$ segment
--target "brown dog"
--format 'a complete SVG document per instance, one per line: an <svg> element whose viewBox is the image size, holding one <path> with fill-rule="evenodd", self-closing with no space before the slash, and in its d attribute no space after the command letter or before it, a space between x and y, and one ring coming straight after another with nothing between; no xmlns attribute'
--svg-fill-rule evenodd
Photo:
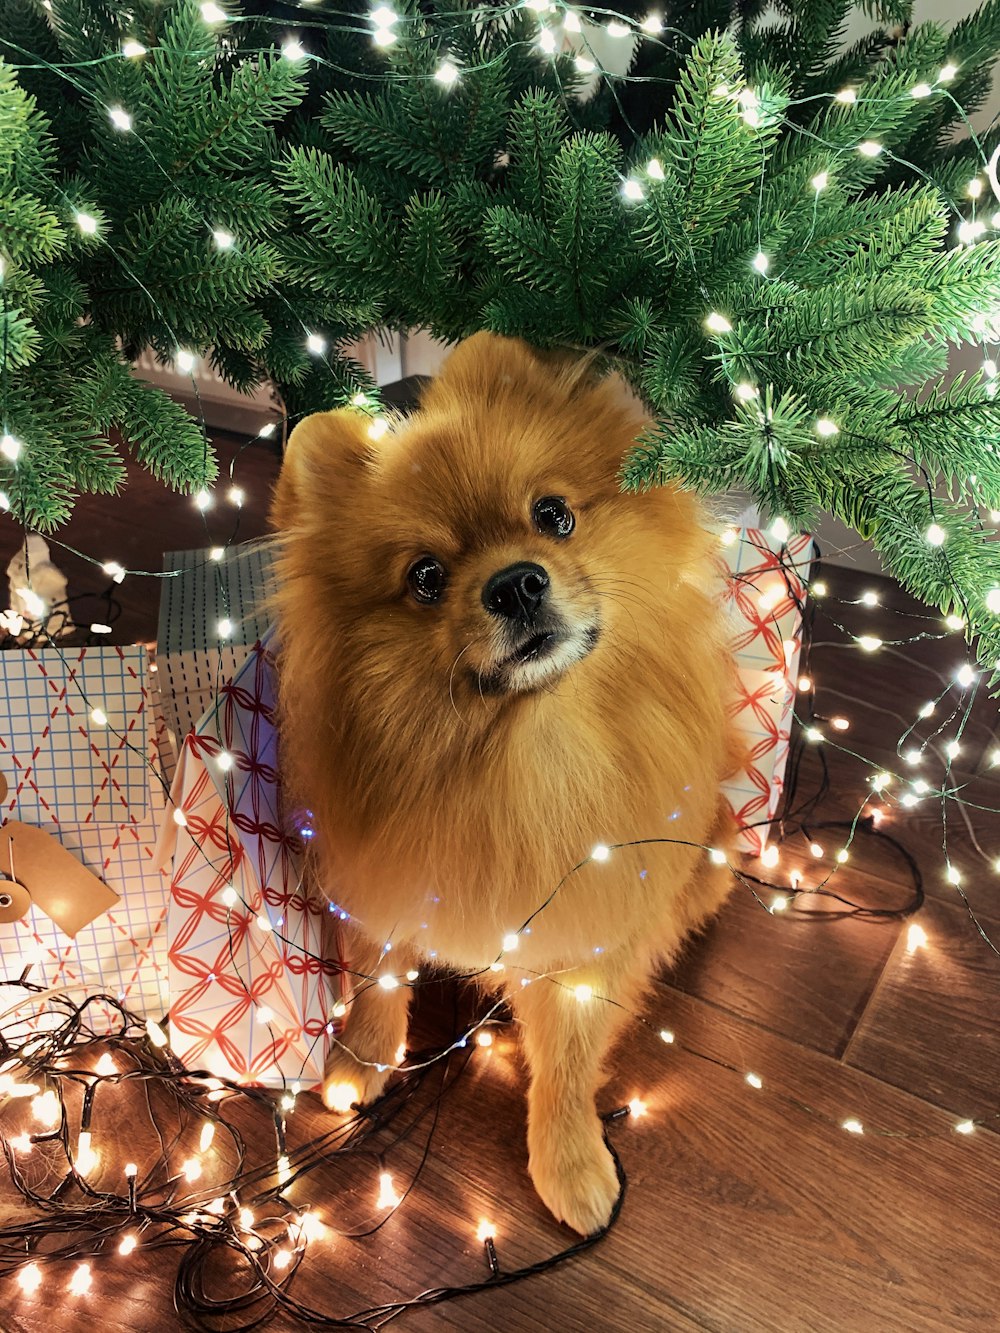
<svg viewBox="0 0 1000 1333"><path fill-rule="evenodd" d="M373 979L357 981L345 1033L329 1059L323 1093L331 1108L378 1097L407 1035L408 971L429 958L503 989L520 1023L531 1076L528 1104L529 1169L538 1192L555 1216L585 1234L607 1222L619 1189L594 1103L608 1046L653 973L724 900L732 881L704 850L727 847L731 831L718 791L736 756L725 706L731 665L712 588L712 537L694 498L673 487L624 496L615 474L643 422L616 380L595 381L582 363L535 354L520 342L480 333L454 351L415 415L375 441L364 413L347 410L313 415L292 432L273 510L282 541L279 602L283 760L291 791L315 812L317 869L331 896L352 912L352 969ZM656 838L665 843L604 853L600 845ZM568 869L587 861L550 897Z"/></svg>

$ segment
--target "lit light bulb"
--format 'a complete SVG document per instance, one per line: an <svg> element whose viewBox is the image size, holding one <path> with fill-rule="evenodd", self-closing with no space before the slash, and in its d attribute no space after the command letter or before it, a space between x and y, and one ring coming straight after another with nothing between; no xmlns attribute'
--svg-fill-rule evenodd
<svg viewBox="0 0 1000 1333"><path fill-rule="evenodd" d="M308 54L297 39L289 39L282 45L282 54L284 58L294 62L303 59Z"/></svg>
<svg viewBox="0 0 1000 1333"><path fill-rule="evenodd" d="M550 28L543 26L540 30L538 37L538 44L543 53L548 54L553 54L557 48L556 36Z"/></svg>
<svg viewBox="0 0 1000 1333"><path fill-rule="evenodd" d="M961 872L953 865L949 864L946 869L946 881L954 886L960 886L962 879Z"/></svg>
<svg viewBox="0 0 1000 1333"><path fill-rule="evenodd" d="M988 610L994 614L1000 614L1000 588L993 588L986 594L985 603Z"/></svg>
<svg viewBox="0 0 1000 1333"><path fill-rule="evenodd" d="M127 58L135 58L143 56L147 53L147 48L139 42L133 39L128 39L122 43L121 51L123 56Z"/></svg>
<svg viewBox="0 0 1000 1333"><path fill-rule="evenodd" d="M969 1119L956 1123L955 1128L956 1132L966 1135L971 1134L975 1128L974 1120Z"/></svg>
<svg viewBox="0 0 1000 1333"><path fill-rule="evenodd" d="M969 664L964 664L955 671L955 680L961 687L966 688L970 687L977 679L976 673Z"/></svg>
<svg viewBox="0 0 1000 1333"><path fill-rule="evenodd" d="M10 461L16 461L20 456L22 445L19 439L8 433L4 433L0 439L0 453Z"/></svg>
<svg viewBox="0 0 1000 1333"><path fill-rule="evenodd" d="M196 357L188 350L182 349L178 349L175 355L175 363L178 371L183 374L188 374L193 371L196 363Z"/></svg>
<svg viewBox="0 0 1000 1333"><path fill-rule="evenodd" d="M416 981L419 977L419 971L415 969L409 969L406 974L406 979L411 982Z"/></svg>
<svg viewBox="0 0 1000 1333"><path fill-rule="evenodd" d="M661 17L655 13L650 13L643 18L639 25L642 31L648 34L655 35L662 31L663 25Z"/></svg>
<svg viewBox="0 0 1000 1333"><path fill-rule="evenodd" d="M640 1118L646 1115L648 1110L647 1105L644 1101L637 1097L630 1099L628 1106L630 1115L635 1118Z"/></svg>
<svg viewBox="0 0 1000 1333"><path fill-rule="evenodd" d="M17 1282L23 1292L30 1295L37 1292L43 1281L42 1271L37 1263L32 1262L19 1269L17 1276Z"/></svg>
<svg viewBox="0 0 1000 1333"><path fill-rule="evenodd" d="M745 1074L745 1081L752 1087L756 1089L761 1089L763 1085L762 1077L753 1072Z"/></svg>
<svg viewBox="0 0 1000 1333"><path fill-rule="evenodd" d="M255 1220L255 1216L252 1210L248 1207L242 1207L239 1212L239 1225L245 1230L249 1230L253 1227Z"/></svg>
<svg viewBox="0 0 1000 1333"><path fill-rule="evenodd" d="M828 174L825 170L813 175L810 182L814 190L818 193L827 187L828 181Z"/></svg>
<svg viewBox="0 0 1000 1333"><path fill-rule="evenodd" d="M778 895L772 902L769 909L772 914L786 910L788 906L788 898Z"/></svg>
<svg viewBox="0 0 1000 1333"><path fill-rule="evenodd" d="M232 233L224 229L214 229L212 232L213 239L217 248L224 251L231 249L235 242L235 238Z"/></svg>
<svg viewBox="0 0 1000 1333"><path fill-rule="evenodd" d="M673 1044L675 1040L675 1035L671 1030L665 1029L661 1029L659 1033L660 1039L666 1044Z"/></svg>
<svg viewBox="0 0 1000 1333"><path fill-rule="evenodd" d="M256 918L256 924L261 931L265 933L271 932L273 928L269 918L263 914L259 914Z"/></svg>
<svg viewBox="0 0 1000 1333"><path fill-rule="evenodd" d="M434 74L435 80L444 86L449 87L453 85L459 79L459 71L452 62L445 60L438 67Z"/></svg>
<svg viewBox="0 0 1000 1333"><path fill-rule="evenodd" d="M952 631L964 630L965 623L962 617L954 614L949 614L945 619L945 627Z"/></svg>
<svg viewBox="0 0 1000 1333"><path fill-rule="evenodd" d="M984 186L981 178L975 177L968 182L966 188L966 193L969 198L978 199L982 194Z"/></svg>
<svg viewBox="0 0 1000 1333"><path fill-rule="evenodd" d="M381 1209L397 1207L402 1201L394 1189L393 1180L390 1172L382 1171L379 1177L379 1191L376 1206Z"/></svg>
<svg viewBox="0 0 1000 1333"><path fill-rule="evenodd" d="M926 946L928 942L928 938L926 932L923 927L916 923L912 923L908 928L907 935L907 953L913 955L918 949Z"/></svg>
<svg viewBox="0 0 1000 1333"><path fill-rule="evenodd" d="M273 1254L272 1258L273 1266L278 1270L282 1270L288 1267L293 1256L291 1251L287 1249L279 1249Z"/></svg>
<svg viewBox="0 0 1000 1333"><path fill-rule="evenodd" d="M810 842L810 852L813 857L818 859L824 856L824 848L818 842Z"/></svg>
<svg viewBox="0 0 1000 1333"><path fill-rule="evenodd" d="M232 634L233 630L232 620L223 617L217 624L217 631L220 637L227 638Z"/></svg>
<svg viewBox="0 0 1000 1333"><path fill-rule="evenodd" d="M298 1218L298 1228L300 1236L304 1236L309 1241L321 1240L326 1235L326 1227L311 1211L307 1210Z"/></svg>
<svg viewBox="0 0 1000 1333"><path fill-rule="evenodd" d="M194 495L194 503L197 509L204 512L211 507L214 502L212 495L207 490L201 489Z"/></svg>
<svg viewBox="0 0 1000 1333"><path fill-rule="evenodd" d="M857 92L852 88L844 88L837 92L834 99L838 103L846 105L857 103Z"/></svg>
<svg viewBox="0 0 1000 1333"><path fill-rule="evenodd" d="M479 1046L483 1048L488 1048L492 1046L493 1042L493 1037L491 1033L486 1031L480 1031L477 1035L476 1041Z"/></svg>
<svg viewBox="0 0 1000 1333"><path fill-rule="evenodd" d="M901 805L907 808L912 808L918 804L918 797L912 793L906 793L901 796L900 801Z"/></svg>
<svg viewBox="0 0 1000 1333"><path fill-rule="evenodd" d="M102 1054L95 1067L95 1072L100 1076L106 1077L118 1073L118 1068L113 1057L109 1051Z"/></svg>
<svg viewBox="0 0 1000 1333"><path fill-rule="evenodd" d="M234 887L228 885L223 891L221 897L223 904L228 908L232 908L238 900L238 894Z"/></svg>
<svg viewBox="0 0 1000 1333"><path fill-rule="evenodd" d="M747 382L741 382L735 386L735 394L738 399L743 402L747 402L751 401L759 396L759 390L753 385Z"/></svg>
<svg viewBox="0 0 1000 1333"><path fill-rule="evenodd" d="M398 977L392 974L384 974L379 977L378 982L379 986L384 990L389 991L396 989L399 985Z"/></svg>
<svg viewBox="0 0 1000 1333"><path fill-rule="evenodd" d="M496 1225L483 1218L478 1225L476 1233L477 1239L480 1243L484 1243L488 1240L495 1240L497 1234Z"/></svg>
<svg viewBox="0 0 1000 1333"><path fill-rule="evenodd" d="M509 952L517 949L519 942L519 935L512 933L503 937L502 945L504 952Z"/></svg>
<svg viewBox="0 0 1000 1333"><path fill-rule="evenodd" d="M230 753L223 751L216 756L216 762L219 768L224 771L228 771L232 769L234 761L233 757Z"/></svg>
<svg viewBox="0 0 1000 1333"><path fill-rule="evenodd" d="M918 715L921 718L927 718L934 714L936 704L932 701L927 701L920 709Z"/></svg>
<svg viewBox="0 0 1000 1333"><path fill-rule="evenodd" d="M725 316L718 312L713 311L707 317L705 321L706 326L710 331L722 334L732 332L732 326L729 320Z"/></svg>
<svg viewBox="0 0 1000 1333"><path fill-rule="evenodd" d="M815 430L818 435L828 438L839 434L839 428L835 422L829 418L823 417L818 419L815 424Z"/></svg>
<svg viewBox="0 0 1000 1333"><path fill-rule="evenodd" d="M857 637L857 642L862 649L867 652L874 652L883 646L883 641L875 636L865 635Z"/></svg>
<svg viewBox="0 0 1000 1333"><path fill-rule="evenodd" d="M591 855L592 860L600 862L604 862L608 860L610 855L610 851L609 847L603 844L597 844L593 849Z"/></svg>
<svg viewBox="0 0 1000 1333"><path fill-rule="evenodd" d="M596 65L592 60L587 57L579 54L575 59L574 63L577 70L582 73L593 73L596 69Z"/></svg>
<svg viewBox="0 0 1000 1333"><path fill-rule="evenodd" d="M810 727L805 729L804 735L807 740L814 743L822 742L823 738L823 734L817 727Z"/></svg>
<svg viewBox="0 0 1000 1333"><path fill-rule="evenodd" d="M98 726L104 726L108 724L108 718L104 710L98 707L94 707L90 713L91 720Z"/></svg>
<svg viewBox="0 0 1000 1333"><path fill-rule="evenodd" d="M850 726L849 720L843 717L838 716L831 719L830 724L835 730L842 732L846 732Z"/></svg>
<svg viewBox="0 0 1000 1333"><path fill-rule="evenodd" d="M622 186L622 193L625 198L631 201L641 201L646 197L640 183L633 179L627 179Z"/></svg>
<svg viewBox="0 0 1000 1333"><path fill-rule="evenodd" d="M760 852L760 860L763 865L768 868L773 868L777 866L780 858L779 847L775 844L769 844Z"/></svg>
<svg viewBox="0 0 1000 1333"><path fill-rule="evenodd" d="M58 1096L54 1091L48 1090L32 1100L32 1112L36 1120L45 1126L51 1128L59 1123L61 1116L61 1108Z"/></svg>
<svg viewBox="0 0 1000 1333"><path fill-rule="evenodd" d="M120 584L124 579L126 575L126 569L115 561L107 561L102 566L102 571L110 577L116 583Z"/></svg>
<svg viewBox="0 0 1000 1333"><path fill-rule="evenodd" d="M592 998L593 994L593 988L588 984L582 983L575 986L573 992L575 997L578 1002L583 1003L589 1002Z"/></svg>
<svg viewBox="0 0 1000 1333"><path fill-rule="evenodd" d="M869 590L864 593L860 599L863 605L870 607L874 607L879 605L880 600L878 595L875 591Z"/></svg>
<svg viewBox="0 0 1000 1333"><path fill-rule="evenodd" d="M711 848L708 853L710 861L714 864L719 865L724 865L728 862L726 854L723 850L716 848Z"/></svg>
<svg viewBox="0 0 1000 1333"><path fill-rule="evenodd" d="M809 586L810 593L816 597L822 597L827 595L828 589L826 583L820 580L812 582Z"/></svg>
<svg viewBox="0 0 1000 1333"><path fill-rule="evenodd" d="M393 26L398 20L398 14L390 7L384 4L379 6L370 13L369 18L377 28L387 28Z"/></svg>
<svg viewBox="0 0 1000 1333"><path fill-rule="evenodd" d="M780 543L786 543L790 535L790 528L786 521L782 518L778 516L771 525L771 535Z"/></svg>
<svg viewBox="0 0 1000 1333"><path fill-rule="evenodd" d="M81 1130L78 1137L77 1151L74 1163L75 1168L80 1175L87 1175L96 1168L99 1163L99 1156L93 1148L91 1131Z"/></svg>
<svg viewBox="0 0 1000 1333"><path fill-rule="evenodd" d="M770 265L770 258L763 252L758 250L751 262L752 266L759 274L763 275L767 273Z"/></svg>
<svg viewBox="0 0 1000 1333"><path fill-rule="evenodd" d="M168 1045L168 1038L162 1029L152 1018L146 1020L145 1026L147 1035L151 1043L154 1047L162 1049Z"/></svg>
<svg viewBox="0 0 1000 1333"><path fill-rule="evenodd" d="M661 162L657 159L652 157L647 164L646 169L647 175L651 178L655 180L661 181L666 177Z"/></svg>
<svg viewBox="0 0 1000 1333"><path fill-rule="evenodd" d="M123 131L129 131L132 127L132 121L131 116L120 107L116 106L108 109L109 117L115 127Z"/></svg>
<svg viewBox="0 0 1000 1333"><path fill-rule="evenodd" d="M320 335L313 333L308 333L306 340L306 346L308 351L315 355L322 355L325 351L327 346L326 342Z"/></svg>
<svg viewBox="0 0 1000 1333"><path fill-rule="evenodd" d="M33 1147L32 1139L25 1131L20 1134L10 1137L8 1141L11 1148L16 1152L23 1155L31 1152Z"/></svg>
<svg viewBox="0 0 1000 1333"><path fill-rule="evenodd" d="M859 1135L863 1133L863 1127L860 1121L855 1118L849 1118L842 1123L842 1128L851 1133Z"/></svg>
<svg viewBox="0 0 1000 1333"><path fill-rule="evenodd" d="M873 140L866 140L858 144L858 151L864 156L872 159L877 157L883 152L883 145Z"/></svg>
<svg viewBox="0 0 1000 1333"><path fill-rule="evenodd" d="M182 1164L182 1171L186 1180L191 1183L197 1180L202 1175L202 1166L200 1162L197 1158L189 1158Z"/></svg>
<svg viewBox="0 0 1000 1333"><path fill-rule="evenodd" d="M367 433L369 438L376 441L380 439L389 431L390 427L389 421L384 417L376 417L370 423Z"/></svg>
<svg viewBox="0 0 1000 1333"><path fill-rule="evenodd" d="M797 683L798 690L802 692L810 692L812 688L812 682L810 677L806 676L800 676Z"/></svg>
<svg viewBox="0 0 1000 1333"><path fill-rule="evenodd" d="M943 545L947 537L946 531L938 523L932 523L926 530L924 536L926 541L931 545L937 547Z"/></svg>
<svg viewBox="0 0 1000 1333"><path fill-rule="evenodd" d="M605 30L608 36L615 38L621 38L629 35L630 30L628 26L616 20L611 20L606 25Z"/></svg>
<svg viewBox="0 0 1000 1333"><path fill-rule="evenodd" d="M924 82L920 82L913 87L910 91L911 95L914 99L921 99L931 95L932 89L928 83Z"/></svg>
<svg viewBox="0 0 1000 1333"><path fill-rule="evenodd" d="M938 79L941 82L949 82L954 78L957 72L957 66L950 62L943 65L939 72Z"/></svg>
<svg viewBox="0 0 1000 1333"><path fill-rule="evenodd" d="M922 752L916 748L911 748L906 751L903 756L905 762L911 765L918 765L922 760Z"/></svg>

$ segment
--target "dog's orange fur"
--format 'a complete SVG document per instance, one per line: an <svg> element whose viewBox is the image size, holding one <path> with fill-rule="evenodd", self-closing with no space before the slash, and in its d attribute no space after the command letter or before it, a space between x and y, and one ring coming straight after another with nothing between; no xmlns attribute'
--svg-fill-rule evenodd
<svg viewBox="0 0 1000 1333"><path fill-rule="evenodd" d="M671 959L686 935L715 911L730 890L730 875L709 863L704 847L730 845L718 789L736 756L725 706L731 666L712 585L712 538L696 500L673 487L624 496L615 474L643 422L615 380L594 381L580 362L538 355L519 342L479 333L453 352L414 416L373 444L362 412L338 411L309 417L292 432L273 510L282 541L279 602L283 763L291 791L315 813L317 868L331 896L353 914L352 968L364 974L401 973L435 952L437 963L465 971L485 969L502 954L502 937L517 930L596 844L663 837L673 842L619 850L571 875L486 982L503 988L520 1023L531 1077L528 1104L529 1169L539 1193L555 1216L585 1234L606 1223L619 1189L594 1103L608 1046L658 964ZM603 633L593 652L536 691L498 695L479 691L477 672L491 666L492 628L479 594L491 573L521 559L546 567L555 600L569 618L600 617ZM409 986L390 991L362 982L328 1066L324 1093L330 1106L377 1097L406 1035ZM407 593L407 567L431 552L451 571L447 594L438 605L420 605ZM531 504L546 494L565 497L577 518L572 536L562 542L534 531ZM594 991L589 1002L575 997L581 983Z"/></svg>

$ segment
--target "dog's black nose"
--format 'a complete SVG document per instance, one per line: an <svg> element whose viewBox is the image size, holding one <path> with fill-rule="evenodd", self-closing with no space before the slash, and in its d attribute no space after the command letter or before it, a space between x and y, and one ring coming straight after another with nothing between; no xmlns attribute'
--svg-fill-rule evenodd
<svg viewBox="0 0 1000 1333"><path fill-rule="evenodd" d="M482 601L487 611L494 615L526 625L530 623L537 611L549 586L549 578L544 568L537 564L529 562L520 562L496 572L487 580L482 593Z"/></svg>

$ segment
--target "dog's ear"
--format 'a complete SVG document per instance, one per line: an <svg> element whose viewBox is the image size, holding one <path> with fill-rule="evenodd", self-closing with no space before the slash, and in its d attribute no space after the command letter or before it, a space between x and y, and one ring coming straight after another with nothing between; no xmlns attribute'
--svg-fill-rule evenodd
<svg viewBox="0 0 1000 1333"><path fill-rule="evenodd" d="M373 460L377 451L370 433L371 419L364 413L349 408L313 414L305 418L293 429L286 444L281 472L275 490L270 513L271 526L278 530L287 529L302 521L306 511L315 504L328 504L331 498L336 499L351 482L352 476Z"/></svg>
<svg viewBox="0 0 1000 1333"><path fill-rule="evenodd" d="M472 397L481 402L508 397L512 391L544 396L555 403L567 401L578 397L602 382L608 369L603 357L596 351L581 353L566 349L539 349L522 340L482 331L464 340L448 355L439 375L424 391L421 406L433 410L451 405L456 395Z"/></svg>

